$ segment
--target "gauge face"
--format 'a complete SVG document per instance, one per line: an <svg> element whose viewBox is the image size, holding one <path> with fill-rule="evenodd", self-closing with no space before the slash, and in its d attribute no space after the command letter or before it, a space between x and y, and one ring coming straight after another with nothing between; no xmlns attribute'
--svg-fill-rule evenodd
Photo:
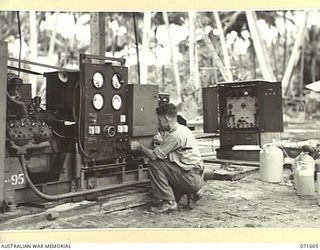
<svg viewBox="0 0 320 250"><path fill-rule="evenodd" d="M60 81L64 83L68 82L68 76L66 72L58 72L58 77Z"/></svg>
<svg viewBox="0 0 320 250"><path fill-rule="evenodd" d="M94 87L98 88L98 89L102 87L104 83L104 79L102 74L100 72L96 72L93 76L92 80L93 82Z"/></svg>
<svg viewBox="0 0 320 250"><path fill-rule="evenodd" d="M122 104L122 100L120 96L121 95L114 95L112 99L112 106L115 110L119 110L121 108Z"/></svg>
<svg viewBox="0 0 320 250"><path fill-rule="evenodd" d="M97 93L98 94L95 94L92 101L93 105L96 110L101 110L103 108L104 104L104 99L102 95Z"/></svg>
<svg viewBox="0 0 320 250"><path fill-rule="evenodd" d="M118 74L114 74L112 77L112 86L116 89L120 89L122 85L121 86L120 80Z"/></svg>

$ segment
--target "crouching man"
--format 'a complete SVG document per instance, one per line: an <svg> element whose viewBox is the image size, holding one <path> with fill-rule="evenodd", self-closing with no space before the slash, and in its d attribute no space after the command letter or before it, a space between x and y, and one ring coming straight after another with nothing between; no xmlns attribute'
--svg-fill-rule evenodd
<svg viewBox="0 0 320 250"><path fill-rule="evenodd" d="M158 206L152 207L152 212L162 213L177 209L177 204L183 195L187 194L189 198L195 202L200 199L203 194L203 180L202 176L203 168L203 164L199 150L197 146L196 140L192 132L186 127L177 123L177 111L175 106L169 103L158 107L156 110L158 117L159 128L167 131L161 143L152 150L147 148L135 141L131 143L131 149L141 151L146 157L150 158L149 169L150 180L155 198L159 200Z"/></svg>

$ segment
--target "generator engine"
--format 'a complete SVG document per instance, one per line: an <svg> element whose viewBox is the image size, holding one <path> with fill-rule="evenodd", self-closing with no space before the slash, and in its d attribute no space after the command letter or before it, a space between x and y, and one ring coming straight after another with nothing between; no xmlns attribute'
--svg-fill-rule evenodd
<svg viewBox="0 0 320 250"><path fill-rule="evenodd" d="M13 160L21 154L26 154L29 162L31 163L29 169L29 174L36 184L38 181L47 181L51 179L58 178L58 170L52 168L57 159L57 150L49 123L48 116L40 108L41 99L38 97L31 100L31 84L23 84L22 79L10 72L7 79L7 97L6 142L6 152L7 160ZM9 180L5 179L5 183L10 183L19 184L22 180L22 173L12 174L11 169L8 175ZM20 179L18 178L20 174Z"/></svg>
<svg viewBox="0 0 320 250"><path fill-rule="evenodd" d="M23 79L11 73L7 76L7 90L6 139L4 165L4 190L2 196L2 205L3 211L7 211L22 203L42 202L48 200L72 199L78 196L84 196L114 189L118 187L137 185L148 181L147 166L147 159L139 155L134 155L130 150L130 141L135 140L148 147L152 147L153 137L158 131L158 125L155 110L158 105L158 86L152 85L134 85L128 83L128 70L123 59L101 57L92 55L80 54L80 67L78 71L58 71L45 73L46 84L45 109L41 96L31 97L31 84L23 83Z"/></svg>
<svg viewBox="0 0 320 250"><path fill-rule="evenodd" d="M234 146L245 145L260 145L272 141L272 133L283 132L281 82L269 82L256 80L258 81L251 81L227 83L223 83L216 86L205 88L203 90L204 132L209 133L219 132L220 136L220 147L217 151L217 158L224 159L246 160L257 161L259 150L251 151L238 151L232 150Z"/></svg>

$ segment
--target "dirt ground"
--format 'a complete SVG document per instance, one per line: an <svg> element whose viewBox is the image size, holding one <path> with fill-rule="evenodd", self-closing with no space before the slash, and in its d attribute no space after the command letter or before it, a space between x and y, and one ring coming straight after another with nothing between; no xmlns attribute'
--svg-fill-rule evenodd
<svg viewBox="0 0 320 250"><path fill-rule="evenodd" d="M186 209L182 207L177 211L172 212L168 214L155 214L148 212L149 206L147 205L111 213L106 213L102 211L87 212L67 217L60 216L56 219L51 221L44 219L40 221L20 224L12 221L12 224L8 224L2 230L75 229L84 229L99 228L103 229L114 228L318 228L320 224L320 208L318 204L317 196L311 197L299 197L296 192L289 177L290 169L285 169L282 182L275 184L260 181L258 172L236 181L225 181L211 180L207 181L205 195L196 205L192 210ZM306 128L302 128L302 132L295 132L296 136L291 136L292 140L311 139L319 136L319 128L314 126L309 130ZM301 126L297 125L296 129L301 129ZM182 203L187 202L182 199Z"/></svg>
<svg viewBox="0 0 320 250"><path fill-rule="evenodd" d="M192 210L181 208L177 211L172 212L168 214L155 214L148 212L149 205L106 214L99 212L80 214L68 218L62 217L52 221L45 220L35 223L29 223L18 226L14 223L6 228L10 230L67 229L114 228L248 228L315 228L319 227L320 219L320 209L316 197L299 197L291 183L288 176L290 170L285 170L284 179L283 183L273 184L260 181L258 172L254 174L237 181L221 181L211 180L207 182L205 195L196 205ZM186 201L182 199L182 204Z"/></svg>

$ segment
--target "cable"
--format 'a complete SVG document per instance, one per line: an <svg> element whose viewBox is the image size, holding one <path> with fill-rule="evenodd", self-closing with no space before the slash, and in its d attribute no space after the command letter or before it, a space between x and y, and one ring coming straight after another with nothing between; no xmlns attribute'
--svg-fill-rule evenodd
<svg viewBox="0 0 320 250"><path fill-rule="evenodd" d="M133 19L134 27L135 41L136 49L137 59L137 63L138 79L138 84L142 83L141 82L140 75L140 67L139 52L138 41L138 37L136 23L135 13L133 13Z"/></svg>
<svg viewBox="0 0 320 250"><path fill-rule="evenodd" d="M18 76L20 77L21 62L21 58L22 44L21 26L20 19L19 11L16 12L17 16L18 25L19 37L19 43L20 41L19 50L19 55L18 70Z"/></svg>
<svg viewBox="0 0 320 250"><path fill-rule="evenodd" d="M46 91L46 87L44 88L38 92L37 96L43 97L42 96Z"/></svg>
<svg viewBox="0 0 320 250"><path fill-rule="evenodd" d="M76 116L75 109L76 104L75 101L77 99L76 96L76 91L79 85L79 81L77 81L73 90L73 97L72 110L72 114L74 121L74 122L79 123L80 121L79 122L79 117Z"/></svg>
<svg viewBox="0 0 320 250"><path fill-rule="evenodd" d="M81 151L86 157L90 158L94 156L96 152L94 152L91 154L86 153L81 142L80 134L81 128L81 122L82 116L81 118L82 103L84 99L83 96L84 90L83 92L84 87L82 82L80 80L79 82L80 90L79 111L78 116L79 120L78 125L78 131L77 136L79 147Z"/></svg>
<svg viewBox="0 0 320 250"><path fill-rule="evenodd" d="M71 137L67 137L63 135L62 135L56 131L52 129L53 134L54 134L59 137L65 139L73 139Z"/></svg>
<svg viewBox="0 0 320 250"><path fill-rule="evenodd" d="M55 121L60 122L64 122L62 123L66 122L66 120L62 120L57 118L50 114L51 113L46 112L46 115L53 119ZM43 111L47 111L45 110L44 109L40 107L40 109Z"/></svg>
<svg viewBox="0 0 320 250"><path fill-rule="evenodd" d="M30 188L36 195L45 200L58 200L72 198L74 197L88 195L101 192L113 190L120 188L133 186L142 184L149 183L149 180L137 181L132 181L120 184L118 184L110 186L98 188L85 190L76 192L72 192L54 195L50 194L46 194L40 191L33 183L28 174L27 165L26 159L24 154L20 154L19 157L20 165L22 169L24 176L25 174L26 181Z"/></svg>
<svg viewBox="0 0 320 250"><path fill-rule="evenodd" d="M280 147L287 158L291 158L286 151L283 144L282 137L282 132L280 132Z"/></svg>
<svg viewBox="0 0 320 250"><path fill-rule="evenodd" d="M121 86L125 83L121 74L115 70L114 66L111 64L111 67L115 75L116 74L117 75L119 82L119 83Z"/></svg>

